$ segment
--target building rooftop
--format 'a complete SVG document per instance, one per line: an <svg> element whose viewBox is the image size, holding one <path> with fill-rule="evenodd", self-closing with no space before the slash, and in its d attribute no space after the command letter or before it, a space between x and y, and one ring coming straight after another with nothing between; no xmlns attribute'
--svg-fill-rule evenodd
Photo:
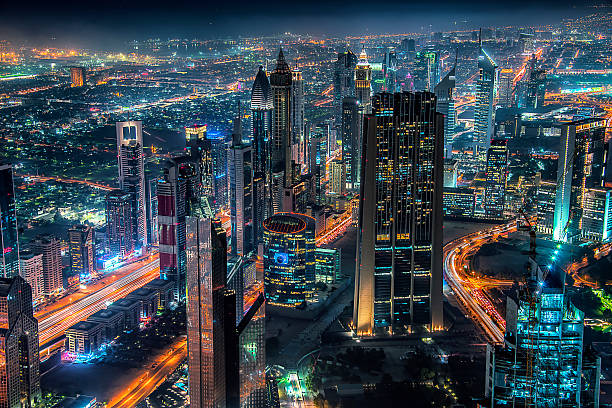
<svg viewBox="0 0 612 408"><path fill-rule="evenodd" d="M109 319L118 315L122 313L121 311L114 309L102 309L92 315L87 319L90 320L104 320Z"/></svg>
<svg viewBox="0 0 612 408"><path fill-rule="evenodd" d="M66 330L68 331L72 330L79 331L89 331L100 325L100 323L89 321L80 321Z"/></svg>
<svg viewBox="0 0 612 408"><path fill-rule="evenodd" d="M305 215L292 213L279 213L270 217L263 222L264 229L274 233L285 234L294 234L305 230L308 224L314 224L314 219Z"/></svg>
<svg viewBox="0 0 612 408"><path fill-rule="evenodd" d="M138 304L139 300L132 298L123 298L113 302L110 306L109 304L109 308L116 307L124 308L128 308Z"/></svg>
<svg viewBox="0 0 612 408"><path fill-rule="evenodd" d="M130 293L127 297L132 297L145 298L149 297L158 293L158 290L153 288L147 288L146 286L135 290Z"/></svg>

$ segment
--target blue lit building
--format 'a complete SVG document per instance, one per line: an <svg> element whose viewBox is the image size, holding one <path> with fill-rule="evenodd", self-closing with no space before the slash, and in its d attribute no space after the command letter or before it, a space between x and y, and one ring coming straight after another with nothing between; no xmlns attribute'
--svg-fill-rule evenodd
<svg viewBox="0 0 612 408"><path fill-rule="evenodd" d="M302 306L312 293L315 276L315 219L305 215L293 213L278 213L264 221L263 225L264 235L264 274L265 294L267 302L272 305L291 307Z"/></svg>
<svg viewBox="0 0 612 408"><path fill-rule="evenodd" d="M13 178L13 170L11 165L7 164L0 164L0 264L0 277L11 278L19 275L19 254L18 235Z"/></svg>
<svg viewBox="0 0 612 408"><path fill-rule="evenodd" d="M485 154L489 147L491 138L493 134L494 122L494 104L495 90L497 79L497 64L480 45L480 53L478 59L478 76L476 94L474 129L475 155Z"/></svg>

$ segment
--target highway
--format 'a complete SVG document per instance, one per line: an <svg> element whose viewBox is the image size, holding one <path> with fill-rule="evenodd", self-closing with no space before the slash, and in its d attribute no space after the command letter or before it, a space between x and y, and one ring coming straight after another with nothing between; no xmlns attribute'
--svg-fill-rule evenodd
<svg viewBox="0 0 612 408"><path fill-rule="evenodd" d="M466 263L466 256L474 252L485 243L492 240L498 235L516 231L516 221L512 221L507 224L497 226L484 230L475 232L449 242L444 247L444 273L446 281L461 304L485 334L490 342L496 344L503 342L505 323L493 306L480 289L491 284L504 285L512 282L498 280L478 279L469 278L463 274Z"/></svg>

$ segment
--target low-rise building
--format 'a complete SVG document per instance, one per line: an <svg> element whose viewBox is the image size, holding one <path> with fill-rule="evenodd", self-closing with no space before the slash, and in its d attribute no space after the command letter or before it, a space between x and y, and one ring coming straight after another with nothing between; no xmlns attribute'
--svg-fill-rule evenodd
<svg viewBox="0 0 612 408"><path fill-rule="evenodd" d="M132 291L125 299L134 299L140 301L140 316L141 320L147 320L156 315L159 308L160 302L160 295L158 290L144 287Z"/></svg>
<svg viewBox="0 0 612 408"><path fill-rule="evenodd" d="M145 285L144 288L154 290L159 293L159 309L164 310L169 307L169 303L173 300L173 282L171 281L160 279L158 278Z"/></svg>
<svg viewBox="0 0 612 408"><path fill-rule="evenodd" d="M103 334L103 341L110 341L122 333L125 327L125 321L124 312L116 309L102 309L90 316L87 320L93 322L100 323L104 325Z"/></svg>
<svg viewBox="0 0 612 408"><path fill-rule="evenodd" d="M84 355L92 353L99 349L102 344L102 333L104 328L101 323L90 321L80 321L66 330L66 350L71 353Z"/></svg>
<svg viewBox="0 0 612 408"><path fill-rule="evenodd" d="M139 326L141 313L141 302L139 299L129 298L122 298L109 305L108 309L123 312L124 318L124 325L126 330L131 330L136 328Z"/></svg>

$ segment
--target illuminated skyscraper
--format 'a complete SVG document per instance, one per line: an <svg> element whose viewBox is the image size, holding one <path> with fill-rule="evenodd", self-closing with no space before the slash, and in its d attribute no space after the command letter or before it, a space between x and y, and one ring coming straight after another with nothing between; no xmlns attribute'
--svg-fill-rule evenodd
<svg viewBox="0 0 612 408"><path fill-rule="evenodd" d="M94 231L92 227L85 225L74 225L68 232L69 243L70 265L72 274L85 277L89 277L93 275L95 271L95 250Z"/></svg>
<svg viewBox="0 0 612 408"><path fill-rule="evenodd" d="M361 142L360 125L362 121L360 117L361 113L358 107L358 100L354 97L345 97L342 101L342 157L346 165L346 174L347 188L353 191L354 185L358 185L357 180L359 177L359 172L361 160L360 154L361 150Z"/></svg>
<svg viewBox="0 0 612 408"><path fill-rule="evenodd" d="M273 104L272 127L270 142L269 141L271 163L270 168L273 178L278 177L282 174L283 181L282 185L275 187L274 182L271 187L276 188L271 193L272 196L280 197L284 187L288 187L292 184L291 175L292 171L291 158L291 145L292 139L291 132L292 128L291 121L291 114L292 74L283 54L282 49L280 49L276 67L270 76L270 81L272 92ZM281 198L277 198L272 201L280 204ZM281 208L275 207L273 211L278 212Z"/></svg>
<svg viewBox="0 0 612 408"><path fill-rule="evenodd" d="M528 81L527 86L527 93L525 103L526 107L535 109L544 106L546 89L546 71L541 69L531 69L530 72Z"/></svg>
<svg viewBox="0 0 612 408"><path fill-rule="evenodd" d="M438 84L440 77L440 61L438 52L431 50L424 50L416 53L415 60L415 66L413 76L415 91L433 91L435 86Z"/></svg>
<svg viewBox="0 0 612 408"><path fill-rule="evenodd" d="M266 379L265 370L266 366L265 351L265 301L262 284L260 282L247 290L244 308L245 314L241 316L236 330L239 337L239 360L240 382L240 408L266 408Z"/></svg>
<svg viewBox="0 0 612 408"><path fill-rule="evenodd" d="M506 108L514 106L514 84L513 82L515 75L514 71L510 68L505 68L500 70L499 77L498 104L502 107Z"/></svg>
<svg viewBox="0 0 612 408"><path fill-rule="evenodd" d="M480 45L480 54L478 58L478 78L477 83L474 128L475 155L480 155L488 150L494 127L494 106L495 90L497 78L497 66L495 62L484 50Z"/></svg>
<svg viewBox="0 0 612 408"><path fill-rule="evenodd" d="M288 307L296 307L302 305L311 294L315 280L315 219L305 215L292 213L278 213L264 221L264 276L266 300L269 304Z"/></svg>
<svg viewBox="0 0 612 408"><path fill-rule="evenodd" d="M106 196L106 230L107 242L110 253L114 256L117 256L122 259L126 258L131 254L134 249L134 244L132 230L131 196L120 190L112 190Z"/></svg>
<svg viewBox="0 0 612 408"><path fill-rule="evenodd" d="M213 198L214 208L216 211L228 209L229 207L229 179L227 170L228 142L224 139L213 139L211 141L212 149L213 185L214 200Z"/></svg>
<svg viewBox="0 0 612 408"><path fill-rule="evenodd" d="M60 241L56 236L50 235L38 235L31 243L32 250L43 255L43 269L44 291L45 295L51 295L57 293L63 289L62 269L63 270L61 251L61 245Z"/></svg>
<svg viewBox="0 0 612 408"><path fill-rule="evenodd" d="M291 72L292 77L291 86L291 135L292 141L291 145L292 151L292 160L301 165L304 164L304 151L305 147L304 132L304 85L301 71L297 69L293 69Z"/></svg>
<svg viewBox="0 0 612 408"><path fill-rule="evenodd" d="M344 195L346 192L346 166L344 160L333 160L330 166L330 175L331 181L329 191L330 194Z"/></svg>
<svg viewBox="0 0 612 408"><path fill-rule="evenodd" d="M147 238L149 245L158 245L158 214L157 191L157 179L152 177L147 177L145 186L146 188L146 209L148 234Z"/></svg>
<svg viewBox="0 0 612 408"><path fill-rule="evenodd" d="M367 58L365 47L363 47L359 56L359 60L355 69L355 95L364 115L371 113L372 106L371 99L371 92L372 70Z"/></svg>
<svg viewBox="0 0 612 408"><path fill-rule="evenodd" d="M557 240L569 242L580 239L583 228L583 213L587 190L593 188L604 188L606 181L610 181L608 173L610 160L609 144L605 143L606 119L590 118L566 124L562 126L557 175L558 180L557 185L553 238Z"/></svg>
<svg viewBox="0 0 612 408"><path fill-rule="evenodd" d="M485 202L485 216L490 219L503 219L504 214L505 196L508 172L508 149L506 140L493 140L487 152L486 173Z"/></svg>
<svg viewBox="0 0 612 408"><path fill-rule="evenodd" d="M142 121L116 122L117 146L119 174L119 188L130 195L131 200L133 239L135 247L143 247L148 245L147 238L147 233L145 199L145 188L143 142L142 133Z"/></svg>
<svg viewBox="0 0 612 408"><path fill-rule="evenodd" d="M186 140L186 146L190 156L198 165L198 171L201 189L201 198L207 198L211 199L215 196L214 185L213 163L212 152L212 146L211 142L207 137L207 129L206 125L194 125L185 128Z"/></svg>
<svg viewBox="0 0 612 408"><path fill-rule="evenodd" d="M172 281L174 285L173 292L175 301L179 301L185 298L186 253L185 244L185 219L191 212L191 207L199 205L198 187L199 183L197 165L191 157L180 157L167 161L163 177L158 180L157 189L160 274L161 279Z"/></svg>
<svg viewBox="0 0 612 408"><path fill-rule="evenodd" d="M228 151L228 157L230 188L230 208L231 230L231 253L235 256L247 256L255 247L255 241L253 219L253 190L252 153L251 145L242 142L242 130L239 115L234 122L234 130L232 136L232 145Z"/></svg>
<svg viewBox="0 0 612 408"><path fill-rule="evenodd" d="M32 300L35 305L40 304L44 299L45 294L44 291L43 259L43 254L37 254L31 251L25 250L27 251L21 251L20 256L20 275L30 286L32 290Z"/></svg>
<svg viewBox="0 0 612 408"><path fill-rule="evenodd" d="M10 164L0 164L0 256L0 277L11 278L19 275L19 248L16 209L13 179L13 170Z"/></svg>
<svg viewBox="0 0 612 408"><path fill-rule="evenodd" d="M333 89L334 105L335 119L337 124L341 124L342 112L342 107L344 98L354 96L355 92L355 70L357 62L357 58L354 53L349 50L348 51L337 53L337 60L334 65L334 76Z"/></svg>
<svg viewBox="0 0 612 408"><path fill-rule="evenodd" d="M456 65L456 61L453 67L435 87L434 92L436 96L437 104L437 112L444 114L444 158L451 158L452 154L452 143L454 135L455 123L455 110L454 93L456 81L455 79Z"/></svg>
<svg viewBox="0 0 612 408"><path fill-rule="evenodd" d="M19 276L9 279L0 277L0 368L0 407L13 408L32 408L41 403L40 375L39 366L40 362L39 348L38 324L33 314L32 292L27 282Z"/></svg>
<svg viewBox="0 0 612 408"><path fill-rule="evenodd" d="M435 94L426 92L384 93L374 95L373 114L366 116L363 146L357 255L353 322L358 335L369 335L383 333L394 334L404 332L422 324L437 331L443 327L442 312L442 250L443 116L435 111L436 103Z"/></svg>
<svg viewBox="0 0 612 408"><path fill-rule="evenodd" d="M81 67L71 67L70 69L71 83L71 87L80 87L84 85L85 83L85 68Z"/></svg>

